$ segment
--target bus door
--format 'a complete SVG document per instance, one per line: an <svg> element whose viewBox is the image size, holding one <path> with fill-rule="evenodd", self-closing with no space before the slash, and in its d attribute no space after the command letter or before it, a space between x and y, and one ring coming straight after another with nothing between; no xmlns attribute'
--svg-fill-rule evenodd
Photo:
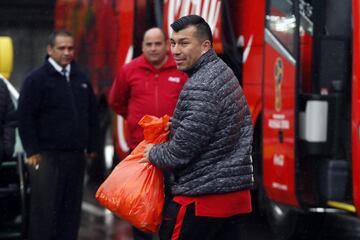
<svg viewBox="0 0 360 240"><path fill-rule="evenodd" d="M295 188L295 173L296 143L295 139L296 133L296 100L297 95L296 88L297 83L296 76L298 62L296 57L298 32L297 23L294 5L296 5L298 1L268 0L266 9L265 32L265 42L263 78L263 179L264 187L268 197L274 201L294 206L298 205Z"/></svg>

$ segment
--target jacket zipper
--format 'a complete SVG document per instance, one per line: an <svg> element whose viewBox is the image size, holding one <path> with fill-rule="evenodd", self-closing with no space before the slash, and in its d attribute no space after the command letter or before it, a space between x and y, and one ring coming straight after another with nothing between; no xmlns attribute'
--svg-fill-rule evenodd
<svg viewBox="0 0 360 240"><path fill-rule="evenodd" d="M159 92L158 94L159 90L159 74L156 74L155 77L155 107L156 115L159 116Z"/></svg>

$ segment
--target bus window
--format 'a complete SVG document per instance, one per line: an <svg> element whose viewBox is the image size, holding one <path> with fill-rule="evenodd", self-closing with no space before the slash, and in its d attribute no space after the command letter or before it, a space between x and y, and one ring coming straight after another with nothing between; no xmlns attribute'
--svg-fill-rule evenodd
<svg viewBox="0 0 360 240"><path fill-rule="evenodd" d="M293 9L292 1L276 0L270 0L268 6L266 17L266 26L269 31L274 35L293 56L295 55L295 51L294 40L295 35L296 20Z"/></svg>

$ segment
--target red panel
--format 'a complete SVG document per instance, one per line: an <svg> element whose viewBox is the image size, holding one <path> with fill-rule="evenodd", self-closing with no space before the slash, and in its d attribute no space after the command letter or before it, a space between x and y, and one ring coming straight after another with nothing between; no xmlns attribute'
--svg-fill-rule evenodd
<svg viewBox="0 0 360 240"><path fill-rule="evenodd" d="M170 35L172 31L170 25L172 23L177 19L183 16L192 14L196 14L202 16L209 24L213 34L213 45L214 49L218 52L222 52L221 33L221 23L220 25L221 17L221 0L204 0L196 1L186 0L182 1L174 0L164 1L164 29L167 34Z"/></svg>
<svg viewBox="0 0 360 240"><path fill-rule="evenodd" d="M357 215L360 216L360 142L359 138L360 114L360 75L360 48L359 44L360 40L360 2L357 0L353 0L352 12L353 14L353 72L352 81L352 117L352 170L353 192L354 204L357 211Z"/></svg>
<svg viewBox="0 0 360 240"><path fill-rule="evenodd" d="M117 16L117 22L118 22L116 31L117 35L116 64L115 73L126 63L132 60L133 54L133 40L134 18L134 0L122 0L117 2L116 8ZM128 154L128 150L126 141L127 135L127 126L126 121L120 120L121 116L116 116L113 126L113 133L116 137L114 139L115 143L114 143L116 151L120 159L122 159ZM118 128L120 123L123 129L120 132Z"/></svg>
<svg viewBox="0 0 360 240"><path fill-rule="evenodd" d="M298 206L295 190L295 129L295 118L294 114L295 102L295 79L296 66L288 60L282 56L273 48L267 43L265 48L266 56L264 70L264 102L263 143L263 151L264 183L266 192L271 199L294 206ZM283 143L280 142L279 135L280 130L283 134Z"/></svg>
<svg viewBox="0 0 360 240"><path fill-rule="evenodd" d="M307 32L303 32L300 37L301 44L300 47L300 61L301 67L300 74L300 81L302 84L302 91L308 94L311 90L311 85L312 79L311 75L312 71L312 41L313 43L312 36Z"/></svg>
<svg viewBox="0 0 360 240"><path fill-rule="evenodd" d="M116 62L116 52L117 46L116 37L118 23L116 18L115 5L119 5L121 1L109 0L90 1L88 0L59 0L56 2L55 17L55 29L66 29L72 32L75 39L76 53L76 57L80 64L86 68L91 79L96 95L99 96L107 93L114 77Z"/></svg>
<svg viewBox="0 0 360 240"><path fill-rule="evenodd" d="M263 64L263 54L264 32L265 6L265 1L263 0L256 1L250 0L244 0L240 1L229 1L229 8L231 12L231 19L236 39L242 48L244 53L243 60L243 68L242 85L252 114L253 124L255 125L262 108L261 103L262 92L261 91Z"/></svg>
<svg viewBox="0 0 360 240"><path fill-rule="evenodd" d="M245 95L247 99L252 116L254 126L259 115L262 110L262 86L261 88L263 73L262 75L263 67L263 46L251 46L250 52L246 62L243 63L243 80L242 85Z"/></svg>
<svg viewBox="0 0 360 240"><path fill-rule="evenodd" d="M117 17L118 26L117 24L117 45L118 45L116 57L117 62L116 69L118 69L126 62L126 58L133 45L133 39L134 17L134 0L120 0L116 7Z"/></svg>

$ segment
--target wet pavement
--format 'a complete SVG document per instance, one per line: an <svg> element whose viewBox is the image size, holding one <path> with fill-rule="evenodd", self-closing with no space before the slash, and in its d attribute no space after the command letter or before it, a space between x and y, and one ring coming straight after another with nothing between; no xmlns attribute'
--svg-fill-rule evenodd
<svg viewBox="0 0 360 240"><path fill-rule="evenodd" d="M99 184L85 184L82 208L82 214L81 223L78 240L131 240L133 239L131 226L125 221L116 216L101 206L100 205L95 198L95 194ZM265 216L262 216L255 212L247 217L245 225L241 228L238 229L241 240L273 240L271 232ZM19 229L14 231L9 227L2 229L0 225L0 239L22 239L19 236ZM325 237L320 240L328 240L331 238ZM153 240L158 240L158 236L154 236ZM315 238L311 238L311 240L315 240ZM343 240L346 238L341 238L339 239ZM1 218L5 217L0 215ZM4 238L6 234L7 238ZM359 238L355 239L359 240Z"/></svg>
<svg viewBox="0 0 360 240"><path fill-rule="evenodd" d="M99 204L95 198L95 194L99 184L85 183L82 207L82 214L81 223L78 240L131 240L133 239L131 226L125 221L116 216ZM19 195L11 195L7 198L3 198L0 202L0 239L24 239L21 235L21 220ZM306 240L360 240L360 224L349 226L342 215L333 215L327 214L321 228L317 229L319 237L312 236ZM261 215L255 211L247 217L245 227L238 229L241 236L241 240L274 240L265 216ZM158 240L158 236L154 236L153 240ZM295 238L305 240L305 238Z"/></svg>
<svg viewBox="0 0 360 240"><path fill-rule="evenodd" d="M130 224L116 216L108 210L101 206L95 198L95 194L102 181L97 181L96 185L93 181L89 181L89 174L87 173L85 177L85 184L82 207L82 214L81 223L78 240L133 240L132 232L132 228ZM260 214L258 211L255 211L247 216L245 225L240 229L238 229L241 240L271 240L275 239L272 234L266 216ZM306 240L345 240L345 238L330 238L327 236L318 238L314 236ZM106 175L110 174L111 170L114 166L111 161L111 157L107 158L106 171ZM153 240L159 240L158 236L154 235ZM346 240L353 240L353 238L346 238ZM307 238L295 238L304 240ZM324 230L327 232L326 226ZM360 238L355 239L359 240Z"/></svg>
<svg viewBox="0 0 360 240"><path fill-rule="evenodd" d="M84 197L82 207L82 217L78 240L133 240L131 226L125 221L115 216L109 211L100 206L95 197L97 186L91 184L87 184L84 190ZM261 215L255 211L247 217L246 222L242 229L238 229L240 232L241 240L274 240L265 216ZM360 236L355 238L329 236L329 234L324 234L330 229L326 226L323 230L319 229L320 233L325 230L325 232L318 237L313 236L309 238L299 237L292 239L310 240L359 240ZM154 236L153 240L158 240L158 236Z"/></svg>
<svg viewBox="0 0 360 240"><path fill-rule="evenodd" d="M131 227L126 221L122 220L113 214L108 210L99 205L95 197L97 186L87 184L84 190L84 194L82 206L82 211L81 226L79 232L79 236L78 240L133 240L132 234Z"/></svg>
<svg viewBox="0 0 360 240"><path fill-rule="evenodd" d="M112 214L109 210L104 209L97 201L95 198L97 187L91 184L87 184L84 190L84 195L82 207L82 217L78 240L133 240L131 226L125 221ZM244 229L239 229L242 233L242 240L271 240L269 228L262 217L255 214L250 215L247 223ZM154 240L158 240L158 236L154 236Z"/></svg>
<svg viewBox="0 0 360 240"><path fill-rule="evenodd" d="M100 184L89 183L89 177L86 173L84 191L82 207L82 214L81 223L78 240L131 240L133 239L131 226L125 221L116 216L101 206L95 198L95 194ZM22 229L26 233L27 226L21 224L21 204L19 194L15 194L0 198L0 239L24 239L21 235ZM325 218L321 228L316 230L320 233L318 238L312 236L309 240L360 240L360 223L356 222L357 225L348 225L349 220L344 222L345 216L328 214ZM236 229L240 232L241 240L274 240L265 216L261 215L255 211L247 217L244 228ZM108 163L107 168L108 175L111 170L111 163ZM158 240L158 236L154 236L153 240ZM12 180L11 183L17 180ZM303 240L306 238L300 238Z"/></svg>

